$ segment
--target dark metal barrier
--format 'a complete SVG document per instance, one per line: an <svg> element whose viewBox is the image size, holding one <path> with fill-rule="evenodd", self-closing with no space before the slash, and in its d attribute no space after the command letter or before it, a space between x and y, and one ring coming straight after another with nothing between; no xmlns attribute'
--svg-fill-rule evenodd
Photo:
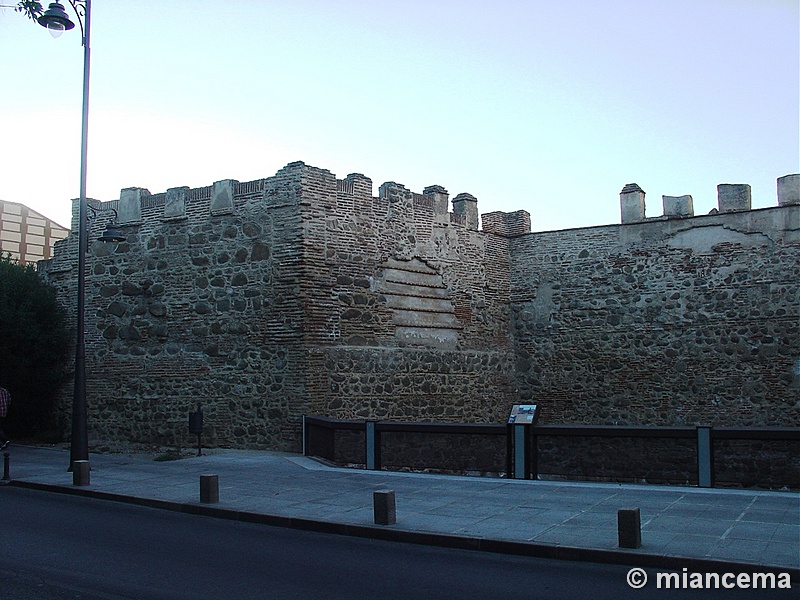
<svg viewBox="0 0 800 600"><path fill-rule="evenodd" d="M480 424L343 420L314 416L304 416L304 453L336 463L375 469L405 469L498 474L507 477L667 483L713 487L717 485L800 488L800 455L797 451L800 434L799 428L695 427L640 427L573 425L536 425L528 427L523 438L506 424ZM515 472L515 465L524 464L524 473Z"/></svg>

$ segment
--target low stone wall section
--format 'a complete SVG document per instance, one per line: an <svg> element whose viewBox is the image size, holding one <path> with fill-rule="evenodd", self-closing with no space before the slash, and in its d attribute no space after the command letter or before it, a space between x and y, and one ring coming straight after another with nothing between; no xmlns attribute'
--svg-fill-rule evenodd
<svg viewBox="0 0 800 600"><path fill-rule="evenodd" d="M538 471L541 479L558 480L680 485L697 485L697 443L695 439L665 438L617 438L582 436L538 436ZM419 432L381 432L381 464L383 469L501 477L506 475L506 437L501 435L463 434L431 434ZM715 440L714 445L715 486L720 487L755 487L767 489L800 489L800 459L794 442L777 440ZM366 464L364 431L336 430L334 463L342 465L362 467Z"/></svg>

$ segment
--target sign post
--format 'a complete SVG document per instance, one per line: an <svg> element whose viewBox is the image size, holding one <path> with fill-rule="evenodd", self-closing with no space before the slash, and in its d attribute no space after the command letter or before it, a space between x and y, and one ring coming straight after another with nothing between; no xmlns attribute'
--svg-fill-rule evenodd
<svg viewBox="0 0 800 600"><path fill-rule="evenodd" d="M201 438L203 430L203 415L200 402L198 402L196 411L192 413L189 413L189 430L190 434L196 434L198 442L198 456L202 456L202 442Z"/></svg>
<svg viewBox="0 0 800 600"><path fill-rule="evenodd" d="M536 450L532 447L530 431L538 419L539 413L538 405L532 404L526 405L513 405L508 421L509 448L511 458L510 462L511 471L510 476L516 479L530 479L531 467L536 461L531 459Z"/></svg>

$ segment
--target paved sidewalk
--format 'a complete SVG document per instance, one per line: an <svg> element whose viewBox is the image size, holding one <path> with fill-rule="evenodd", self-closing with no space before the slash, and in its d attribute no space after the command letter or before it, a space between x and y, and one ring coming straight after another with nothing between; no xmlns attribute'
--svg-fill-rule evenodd
<svg viewBox="0 0 800 600"><path fill-rule="evenodd" d="M794 580L800 579L800 495L795 493L656 486L528 481L355 470L330 467L300 455L242 450L206 450L206 455L159 463L148 454L92 454L90 486L73 487L72 474L67 471L69 455L65 450L20 446L10 448L10 484L86 495L220 517L360 536L527 555L701 571L764 568L791 572ZM642 547L636 550L618 548L617 510L637 507L641 509ZM395 490L397 507L397 525L376 526L373 520L373 491ZM220 503L199 503L199 475L218 474L220 483Z"/></svg>

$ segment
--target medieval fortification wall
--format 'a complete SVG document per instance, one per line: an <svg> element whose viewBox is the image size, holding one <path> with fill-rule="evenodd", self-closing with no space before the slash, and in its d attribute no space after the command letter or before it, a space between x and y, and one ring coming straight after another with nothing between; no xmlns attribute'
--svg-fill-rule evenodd
<svg viewBox="0 0 800 600"><path fill-rule="evenodd" d="M175 188L154 196L142 188L125 188L116 202L92 203L99 215L91 225L95 241L115 210L127 241L115 246L91 242L86 282L87 362L90 439L94 442L190 443L185 415L202 401L209 444L299 450L302 414L354 418L502 423L512 403L530 400L542 405L542 423L796 425L800 418L800 203L797 174L779 179L779 206L750 211L749 186L720 186L718 214L693 217L691 197L663 198L664 217L644 217L644 194L636 185L626 185L620 196L622 224L531 234L528 212L483 214L480 231L476 198L464 193L453 198L439 185L417 194L389 181L374 198L371 179L355 173L340 181L328 171L293 162L270 178L244 183L228 180L199 189ZM39 264L65 304L74 312L77 235L58 243L54 259Z"/></svg>

